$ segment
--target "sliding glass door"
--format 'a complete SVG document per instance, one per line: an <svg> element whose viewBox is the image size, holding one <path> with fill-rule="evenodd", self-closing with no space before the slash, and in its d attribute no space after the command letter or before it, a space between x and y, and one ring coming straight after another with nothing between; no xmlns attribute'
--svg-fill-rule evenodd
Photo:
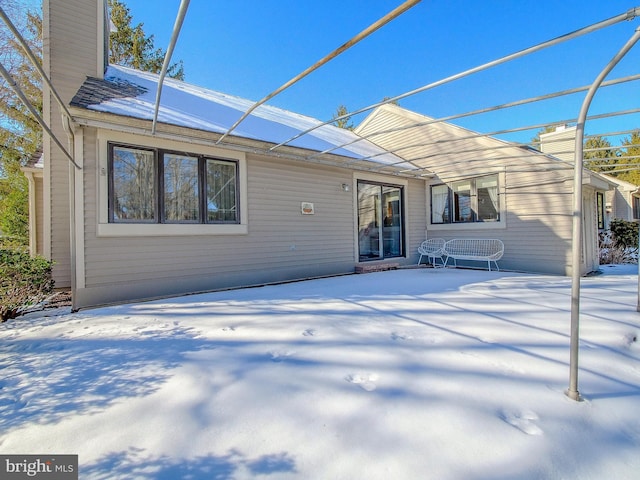
<svg viewBox="0 0 640 480"><path fill-rule="evenodd" d="M402 187L369 182L358 181L358 221L359 261L374 260L402 256L404 252L404 241L403 234L404 230L402 196Z"/></svg>

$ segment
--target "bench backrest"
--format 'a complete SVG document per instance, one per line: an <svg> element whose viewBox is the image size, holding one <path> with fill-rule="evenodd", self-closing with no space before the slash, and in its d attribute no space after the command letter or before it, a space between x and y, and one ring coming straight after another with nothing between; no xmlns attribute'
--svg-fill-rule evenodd
<svg viewBox="0 0 640 480"><path fill-rule="evenodd" d="M451 256L459 255L473 257L481 257L493 260L497 260L501 258L504 252L504 245L502 241L498 239L453 239L446 242L444 246L445 253Z"/></svg>
<svg viewBox="0 0 640 480"><path fill-rule="evenodd" d="M418 250L421 255L425 255L434 254L437 256L443 254L443 248L445 244L445 240L441 238L434 238L423 241Z"/></svg>

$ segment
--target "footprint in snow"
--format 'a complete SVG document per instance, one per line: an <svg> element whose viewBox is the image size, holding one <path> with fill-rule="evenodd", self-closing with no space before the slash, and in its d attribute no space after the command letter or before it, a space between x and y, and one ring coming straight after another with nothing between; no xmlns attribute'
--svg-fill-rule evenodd
<svg viewBox="0 0 640 480"><path fill-rule="evenodd" d="M236 329L236 327L232 326L228 326L221 329L224 331L235 331Z"/></svg>
<svg viewBox="0 0 640 480"><path fill-rule="evenodd" d="M316 334L316 330L312 329L307 329L301 334L304 336L315 336Z"/></svg>
<svg viewBox="0 0 640 480"><path fill-rule="evenodd" d="M390 336L391 340L409 340L414 339L412 335L396 332L392 332Z"/></svg>
<svg viewBox="0 0 640 480"><path fill-rule="evenodd" d="M356 384L360 387L366 391L374 391L377 387L375 382L379 379L378 374L374 373L355 373L346 376L344 379L350 383Z"/></svg>
<svg viewBox="0 0 640 480"><path fill-rule="evenodd" d="M294 354L296 352L290 351L273 351L268 353L271 357L271 361L276 362L280 362L286 359Z"/></svg>
<svg viewBox="0 0 640 480"><path fill-rule="evenodd" d="M530 410L525 410L521 412L504 412L502 415L502 419L514 427L529 435L539 436L543 434L542 429L535 423L539 418L537 414Z"/></svg>

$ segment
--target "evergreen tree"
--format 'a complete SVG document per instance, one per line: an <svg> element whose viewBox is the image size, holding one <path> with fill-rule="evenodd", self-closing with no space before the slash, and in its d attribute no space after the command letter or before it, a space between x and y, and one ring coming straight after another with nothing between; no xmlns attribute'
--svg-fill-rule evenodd
<svg viewBox="0 0 640 480"><path fill-rule="evenodd" d="M349 113L345 105L340 105L332 117L335 121L333 122L337 127L349 130L353 130L354 126L350 118L337 119L340 117Z"/></svg>
<svg viewBox="0 0 640 480"><path fill-rule="evenodd" d="M617 149L613 148L611 142L605 137L599 135L588 138L584 144L583 158L585 159L585 166L593 171L610 173L614 169L618 153Z"/></svg>
<svg viewBox="0 0 640 480"><path fill-rule="evenodd" d="M640 186L640 130L636 130L622 141L621 146L627 148L620 148L621 153L617 161L618 178Z"/></svg>
<svg viewBox="0 0 640 480"><path fill-rule="evenodd" d="M142 23L132 26L133 18L128 7L122 2L118 0L108 0L111 19L117 30L110 33L110 63L131 67L140 70L156 73L160 73L164 60L165 53L162 49L154 47L154 35L146 36ZM184 80L183 62L179 61L168 68L167 75L180 80Z"/></svg>

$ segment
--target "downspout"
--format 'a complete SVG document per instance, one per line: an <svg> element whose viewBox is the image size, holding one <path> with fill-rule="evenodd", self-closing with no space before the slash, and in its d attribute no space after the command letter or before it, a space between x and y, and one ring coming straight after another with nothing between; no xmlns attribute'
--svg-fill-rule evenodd
<svg viewBox="0 0 640 480"><path fill-rule="evenodd" d="M73 165L70 162L68 166L69 174L69 215L70 249L70 272L72 311L76 311L76 294L78 285L77 278L77 265L76 218L76 197L75 193L76 175L76 168L82 170L74 160ZM63 129L67 135L68 147L71 156L75 159L75 138L72 118L63 113L61 117Z"/></svg>
<svg viewBox="0 0 640 480"><path fill-rule="evenodd" d="M37 212L36 205L37 198L36 197L36 182L32 171L28 171L23 170L28 182L28 193L29 201L28 205L29 215L29 220L28 224L29 232L29 250L31 255L34 256L37 254L37 225L36 216Z"/></svg>
<svg viewBox="0 0 640 480"><path fill-rule="evenodd" d="M158 82L152 127L152 135L155 135L160 102L163 83L165 77L170 63L172 54L176 44L184 18L186 14L190 0L181 0L181 2L174 26L170 42L165 55L160 75Z"/></svg>
<svg viewBox="0 0 640 480"><path fill-rule="evenodd" d="M635 32L629 40L600 73L591 86L583 102L578 118L575 142L574 173L574 204L572 238L572 278L571 301L571 330L570 353L570 371L569 388L565 393L570 398L577 401L581 399L578 389L578 361L579 339L579 312L582 244L582 191L583 155L584 127L589 107L596 92L604 79L617 64L640 39L640 27ZM640 9L636 9L636 15L640 13Z"/></svg>

